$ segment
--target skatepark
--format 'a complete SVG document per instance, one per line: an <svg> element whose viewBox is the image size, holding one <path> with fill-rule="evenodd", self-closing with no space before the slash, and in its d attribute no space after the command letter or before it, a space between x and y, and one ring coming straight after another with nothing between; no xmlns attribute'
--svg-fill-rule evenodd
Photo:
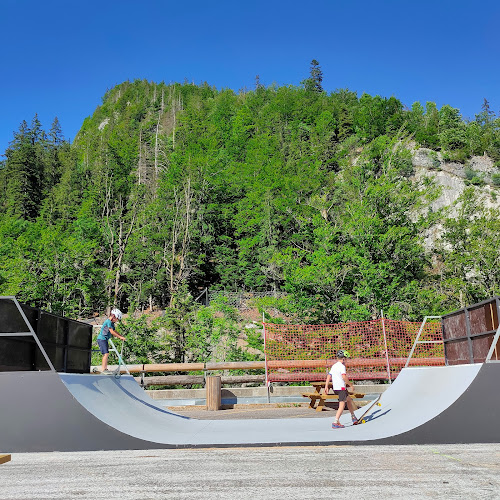
<svg viewBox="0 0 500 500"><path fill-rule="evenodd" d="M2 400L10 402L1 409L2 432L1 449L7 452L60 451L76 451L197 447L325 445L334 444L407 444L478 443L500 442L500 435L493 416L499 414L500 402L496 385L500 375L500 363L440 367L406 368L383 394L379 406L375 405L366 417L366 424L348 427L349 415L342 416L345 429L331 430L331 418L318 418L234 420L197 420L178 415L167 410L148 397L131 376L122 376L118 379L104 375L62 374L47 372L18 374L1 373ZM468 424L473 415L475 426ZM48 394L52 404L45 404ZM361 416L363 408L356 412Z"/></svg>
<svg viewBox="0 0 500 500"><path fill-rule="evenodd" d="M443 328L446 353L471 353L471 360L485 352L483 362L461 362L444 366L410 367L404 368L394 382L383 394L378 405L357 410L358 417L366 413L364 425L349 426L350 416L345 414L342 421L346 428L331 430L331 418L200 420L176 414L151 399L130 375L114 377L84 373L71 373L56 371L21 306L14 298L4 298L4 326L3 339L19 336L34 337L50 370L10 370L0 372L1 421L0 450L7 453L26 452L75 451L215 447L353 445L491 443L500 443L500 434L495 417L500 412L500 393L497 386L500 375L500 363L491 359L496 352L500 328L491 329L496 317L491 314L490 325L480 326L481 332L460 337L453 333L460 316L454 313L445 318L447 328ZM466 317L479 318L478 313L487 309L484 304L472 306ZM499 298L493 298L488 305L498 307Z"/></svg>
<svg viewBox="0 0 500 500"><path fill-rule="evenodd" d="M148 396L133 377L124 375L118 377L85 373L69 373L52 369L38 370L8 370L0 372L0 452L13 455L12 462L0 466L0 475L10 493L6 498L26 498L26 488L16 489L16 477L29 484L24 466L33 467L52 480L53 495L46 498L73 498L71 487L54 487L60 482L82 488L83 476L112 464L124 482L138 464L168 465L173 475L161 474L162 480L180 489L189 470L193 470L193 489L185 490L185 497L166 489L150 490L147 498L193 498L203 490L218 492L220 498L233 498L243 486L228 471L237 471L244 477L263 477L254 489L254 498L264 498L277 482L305 498L317 495L317 491L335 487L347 494L355 478L333 481L323 476L322 461L334 460L345 476L356 474L358 459L373 463L373 487L389 498L393 487L406 489L405 477L415 476L413 482L431 491L436 485L457 495L473 486L486 497L494 498L498 485L500 431L497 422L500 406L500 364L494 358L500 330L497 324L476 335L470 334L465 338L455 335L450 344L444 339L446 353L485 353L483 361L454 363L451 356L446 366L405 367L380 398L380 406L371 404L363 425L351 426L349 414L342 416L343 429L331 429L332 411L313 419L298 410L292 418L212 418L198 419L175 413ZM481 470L472 483L449 478L449 466L462 474ZM41 345L26 316L24 331L16 325L15 336L31 335ZM78 474L70 480L61 464L70 464ZM284 459L288 465L280 472L273 471ZM455 316L442 319L445 326L457 321ZM46 352L42 362L54 368ZM9 299L16 310L22 310L15 299ZM133 498L133 488L128 488L129 495L121 498ZM461 349L460 341L467 345L473 349ZM368 409L364 407L357 411L358 417ZM200 457L204 464L193 469ZM413 497L412 491L408 489L404 497ZM8 468L16 473L7 479ZM227 481L228 486L221 489L221 481ZM383 470L390 471L390 477L384 477ZM444 338L451 329L443 328ZM100 499L97 488L92 495ZM14 332L2 332L6 338Z"/></svg>

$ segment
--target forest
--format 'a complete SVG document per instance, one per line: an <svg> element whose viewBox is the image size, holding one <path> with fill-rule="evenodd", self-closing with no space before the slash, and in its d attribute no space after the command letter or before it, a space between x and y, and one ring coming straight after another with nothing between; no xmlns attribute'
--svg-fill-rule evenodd
<svg viewBox="0 0 500 500"><path fill-rule="evenodd" d="M208 84L126 81L107 91L92 115L86 118L72 143L66 140L57 117L47 131L35 115L30 124L22 121L0 163L0 295L15 295L22 302L72 317L88 317L115 304L126 312L171 308L179 311L203 290L270 292L266 303L296 322L325 323L376 318L382 309L389 318L419 320L426 314L440 314L500 293L499 212L483 203L477 188L481 181L474 177L451 217L447 209L434 211L430 206L440 192L431 179L416 180L411 152L422 146L439 152L447 160L464 163L474 155L488 155L500 168L500 121L486 99L474 120L464 120L458 109L429 102L407 107L395 97L372 96L341 88L329 93L323 90L321 67L313 60L309 76L298 86L261 85L257 76L253 90L218 89ZM425 235L437 227L441 228L432 248L425 248ZM197 310L196 328L205 328L204 311ZM500 169L493 175L494 185L500 185Z"/></svg>

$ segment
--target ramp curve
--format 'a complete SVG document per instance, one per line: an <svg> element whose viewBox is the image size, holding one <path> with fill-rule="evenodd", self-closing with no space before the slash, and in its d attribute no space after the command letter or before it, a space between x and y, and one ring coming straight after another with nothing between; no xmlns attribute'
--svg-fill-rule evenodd
<svg viewBox="0 0 500 500"><path fill-rule="evenodd" d="M51 372L0 372L0 449L5 452L48 451L80 451L106 449L145 449L179 447L359 444L414 444L500 442L500 434L494 421L500 410L500 392L497 387L500 376L500 363L490 363L441 367L406 368L382 396L381 405L370 412L366 424L331 430L332 413L325 414L325 418L312 418L269 420L196 420L177 415L161 407L146 395L132 377L124 376L118 379L109 376L62 374ZM344 424L350 420L348 416L343 416Z"/></svg>

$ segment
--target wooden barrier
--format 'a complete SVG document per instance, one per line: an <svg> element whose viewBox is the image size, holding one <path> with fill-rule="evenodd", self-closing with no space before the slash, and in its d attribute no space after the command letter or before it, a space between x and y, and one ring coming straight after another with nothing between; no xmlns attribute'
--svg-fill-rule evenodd
<svg viewBox="0 0 500 500"><path fill-rule="evenodd" d="M135 377L143 386L162 385L185 385L204 384L206 371L227 370L265 370L265 361L245 361L240 362L175 363L127 365L130 373L141 374L141 378ZM294 381L293 369L300 368L308 368L313 369L324 368L324 372L297 373L297 381L314 381L325 380L328 369L337 360L331 359L322 359L318 360L268 360L268 369L281 371L269 374L269 381L274 382L281 382ZM348 373L350 368L358 369L350 375L352 379L357 380L380 378L386 379L385 371L379 373L367 370L358 370L362 368L385 368L387 363L386 358L362 359L348 359L347 365ZM265 381L265 375L241 375L237 376L221 376L221 384L261 383ZM419 366L444 365L444 358L412 358L408 366ZM144 377L145 373L161 372L165 373L180 372L194 372L204 372L204 375L171 375L148 377ZM389 358L390 366L402 368L406 363L406 358ZM112 371L118 367L110 365L108 370ZM121 373L127 373L123 367Z"/></svg>
<svg viewBox="0 0 500 500"><path fill-rule="evenodd" d="M203 385L205 382L205 377L202 375L171 375L167 376L158 376L146 377L142 378L140 377L136 377L136 380L142 385L146 387L151 386L163 386L186 385Z"/></svg>
<svg viewBox="0 0 500 500"><path fill-rule="evenodd" d="M249 361L251 362L177 363L152 364L126 365L131 373L136 373L194 371L233 370L250 370L265 369L265 361ZM298 368L329 368L338 360L334 359L308 360L296 360L272 360L268 361L268 368L275 369ZM360 359L355 358L347 360L347 367L385 367L387 364L386 358ZM444 358L411 358L409 365L414 366L444 365ZM407 358L389 358L390 365L401 367L405 365ZM107 368L112 371L116 369L116 365L111 365Z"/></svg>
<svg viewBox="0 0 500 500"><path fill-rule="evenodd" d="M146 387L151 386L162 386L185 385L192 385L196 384L203 385L205 382L205 377L202 375L167 375L169 376L138 377L134 377L140 384ZM221 376L221 385L228 385L248 383L265 383L265 375L240 375L238 376Z"/></svg>
<svg viewBox="0 0 500 500"><path fill-rule="evenodd" d="M143 364L127 365L128 371L131 373L145 373L162 372L166 373L175 372L202 371L206 370L204 363L170 363L166 364ZM108 370L113 371L117 369L117 365L108 365ZM126 373L125 367L121 367L120 373Z"/></svg>
<svg viewBox="0 0 500 500"><path fill-rule="evenodd" d="M190 371L205 371L205 363L167 363L165 364L144 364L141 371L146 372L167 372Z"/></svg>
<svg viewBox="0 0 500 500"><path fill-rule="evenodd" d="M265 361L248 361L246 362L222 362L212 363L208 362L204 365L206 370L235 370L239 369L244 370L248 370L265 369Z"/></svg>

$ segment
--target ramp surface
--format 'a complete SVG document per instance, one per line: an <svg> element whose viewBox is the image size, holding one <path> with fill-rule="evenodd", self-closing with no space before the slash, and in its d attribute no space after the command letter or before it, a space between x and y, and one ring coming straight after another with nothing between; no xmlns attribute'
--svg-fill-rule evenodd
<svg viewBox="0 0 500 500"><path fill-rule="evenodd" d="M495 423L500 409L500 392L497 386L500 379L500 363L404 369L380 400L381 406L375 406L366 418L366 424L338 429L331 429L332 412L324 418L309 418L270 420L194 420L168 411L149 398L132 377L126 376L116 379L112 376L64 374L49 372L0 372L0 450L7 452L44 451L78 451L104 449L143 449L179 447L303 445L352 444L412 444L500 442L500 431ZM350 425L350 415L343 415L343 424ZM365 409L357 411L360 416Z"/></svg>

